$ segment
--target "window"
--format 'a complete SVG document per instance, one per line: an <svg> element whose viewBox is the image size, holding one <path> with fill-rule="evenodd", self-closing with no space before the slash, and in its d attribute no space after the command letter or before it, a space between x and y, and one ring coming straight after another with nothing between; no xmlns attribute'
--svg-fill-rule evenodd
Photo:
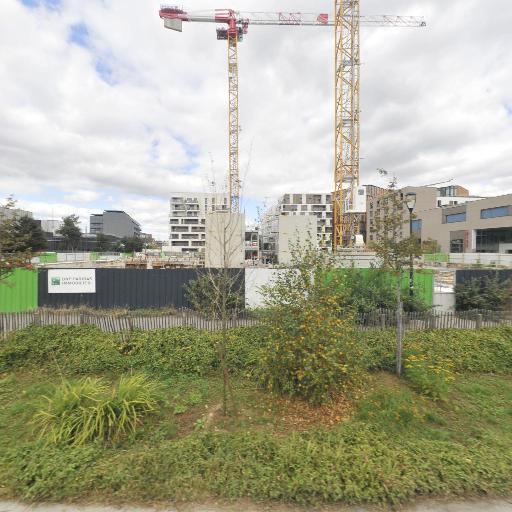
<svg viewBox="0 0 512 512"><path fill-rule="evenodd" d="M422 225L422 221L421 219L417 219L412 221L412 229L414 232L421 231Z"/></svg>
<svg viewBox="0 0 512 512"><path fill-rule="evenodd" d="M464 240L462 239L455 239L450 241L450 252L453 253L463 253L464 251Z"/></svg>
<svg viewBox="0 0 512 512"><path fill-rule="evenodd" d="M486 209L482 209L481 212L481 216L480 214L481 219L487 219L500 217L509 216L510 214L510 207L508 206L504 206L500 207Z"/></svg>
<svg viewBox="0 0 512 512"><path fill-rule="evenodd" d="M363 189L359 189L358 191L358 195L363 196L364 196L365 192L365 190Z"/></svg>
<svg viewBox="0 0 512 512"><path fill-rule="evenodd" d="M446 215L446 223L466 222L466 213L464 212L465 213L461 213Z"/></svg>

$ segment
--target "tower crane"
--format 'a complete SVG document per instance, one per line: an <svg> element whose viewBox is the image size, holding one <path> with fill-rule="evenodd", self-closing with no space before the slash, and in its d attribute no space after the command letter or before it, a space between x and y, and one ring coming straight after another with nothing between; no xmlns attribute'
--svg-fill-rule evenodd
<svg viewBox="0 0 512 512"><path fill-rule="evenodd" d="M228 119L229 143L229 161L228 184L231 212L238 212L240 196L239 153L238 53L238 44L248 32L250 25L273 26L301 26L334 27L335 39L335 142L333 212L333 250L350 242L357 231L357 216L354 211L355 195L359 182L360 117L359 112L360 82L360 26L391 27L426 27L422 17L408 16L360 16L360 0L334 0L335 14L332 21L326 13L275 12L240 12L230 9L207 11L187 12L175 6L162 6L158 15L164 20L164 27L181 33L183 22L193 22L214 23L222 26L217 28L217 40L227 40L228 55L229 114Z"/></svg>

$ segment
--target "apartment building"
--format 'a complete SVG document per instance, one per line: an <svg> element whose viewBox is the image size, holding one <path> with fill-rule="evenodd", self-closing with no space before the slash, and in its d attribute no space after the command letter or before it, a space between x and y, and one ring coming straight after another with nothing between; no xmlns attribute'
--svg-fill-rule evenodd
<svg viewBox="0 0 512 512"><path fill-rule="evenodd" d="M141 232L141 228L140 224L124 211L116 210L106 210L101 214L92 214L90 217L90 234L102 234L118 238L133 237L139 237Z"/></svg>
<svg viewBox="0 0 512 512"><path fill-rule="evenodd" d="M328 193L290 193L282 195L275 205L268 209L263 216L261 223L261 256L264 261L272 262L277 259L277 247L279 236L279 216L303 216L316 218L316 228L311 231L316 232L318 247L328 252L332 251L333 215L332 194ZM355 192L354 201L352 212L358 212L359 222L359 232L366 237L366 217L367 198L373 199L386 193L386 189L372 185L360 185Z"/></svg>
<svg viewBox="0 0 512 512"><path fill-rule="evenodd" d="M173 252L179 252L183 253L192 252L204 252L206 241L206 217L208 213L223 211L227 211L229 203L227 194L217 193L198 193L178 192L173 194L170 201L169 234L169 249Z"/></svg>
<svg viewBox="0 0 512 512"><path fill-rule="evenodd" d="M332 195L324 193L313 194L311 193L287 193L280 197L276 204L269 208L264 214L261 221L261 254L264 261L271 262L275 262L277 259L280 225L279 220L281 216L293 216L314 217L316 221L316 228L313 224L311 235L316 235L318 242L318 246L328 251L332 249Z"/></svg>

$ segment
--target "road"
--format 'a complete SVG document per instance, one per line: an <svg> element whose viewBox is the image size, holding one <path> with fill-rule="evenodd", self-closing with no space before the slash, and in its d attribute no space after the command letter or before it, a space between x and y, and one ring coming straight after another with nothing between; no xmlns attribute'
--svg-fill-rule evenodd
<svg viewBox="0 0 512 512"><path fill-rule="evenodd" d="M359 507L332 506L315 508L284 505L265 505L246 502L226 505L218 504L190 504L175 506L163 506L155 508L133 507L126 506L118 508L114 507L49 504L40 505L22 504L15 502L0 502L0 512L371 512L382 511L382 509ZM395 510L402 512L512 512L512 499L508 501L494 501L490 500L480 501L456 502L427 501Z"/></svg>

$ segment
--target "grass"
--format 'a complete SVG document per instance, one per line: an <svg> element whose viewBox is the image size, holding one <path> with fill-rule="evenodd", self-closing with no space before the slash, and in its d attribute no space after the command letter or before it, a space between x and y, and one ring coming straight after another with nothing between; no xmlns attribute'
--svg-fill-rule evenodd
<svg viewBox="0 0 512 512"><path fill-rule="evenodd" d="M241 370L234 378L236 414L224 418L220 412L222 382L216 374L210 355L201 361L184 340L187 330L171 334L157 333L144 349L145 336L138 336L118 354L103 338L99 355L89 349L93 333L86 329L81 340L73 343L70 335L66 342L74 365L82 353L90 362L65 379L101 378L107 387L115 387L121 376L129 373L129 368L117 357L126 349L142 360L149 353L150 376L163 397L157 409L132 432L109 443L88 442L80 446L42 443L32 419L41 407L42 396L50 396L63 379L59 369L66 361L66 354L60 352L58 365L37 366L33 349L39 330L19 339L4 352L11 362L0 375L0 497L33 500L62 500L142 502L212 498L292 501L302 503L343 502L348 504L371 503L402 503L420 496L512 495L512 375L509 357L512 338L501 332L483 332L480 346L474 336L460 340L457 333L441 333L444 340L450 339L450 348L430 335L415 336L409 343L432 359L455 361L457 376L442 398L432 399L406 379L399 380L384 370L390 358L389 339L369 340L371 367L375 368L362 388L319 408L301 401L274 395L257 387L251 379L247 359L255 358L249 349L252 334L232 357ZM164 358L183 353L183 362L165 363ZM497 359L497 374L487 373ZM52 343L47 331L42 341ZM205 370L194 370L204 360ZM21 358L26 353L31 364ZM475 359L470 351L479 350ZM478 371L478 362L486 373Z"/></svg>

